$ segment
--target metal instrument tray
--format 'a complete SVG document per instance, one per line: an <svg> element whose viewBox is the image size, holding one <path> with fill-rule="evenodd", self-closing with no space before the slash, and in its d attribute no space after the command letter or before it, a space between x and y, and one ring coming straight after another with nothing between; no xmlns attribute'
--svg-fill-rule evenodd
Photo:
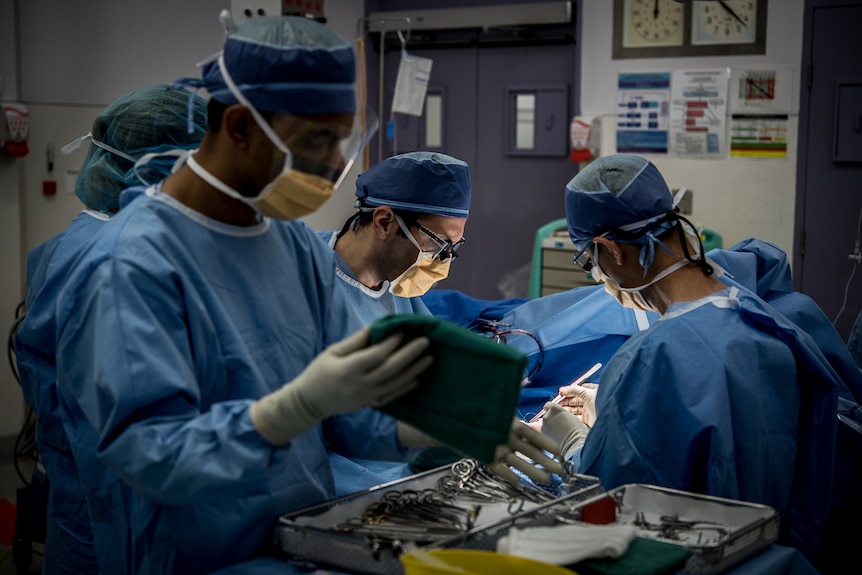
<svg viewBox="0 0 862 575"><path fill-rule="evenodd" d="M725 570L775 542L778 538L779 520L777 512L769 506L697 494L645 484L626 484L573 506L569 511L561 516L561 521L580 520L584 508L611 496L616 502L616 523L639 527L639 536L689 548L693 553L682 572L697 575L711 575Z"/></svg>
<svg viewBox="0 0 862 575"><path fill-rule="evenodd" d="M281 516L275 528L275 546L293 562L370 575L403 575L404 571L399 558L402 553L415 549L448 548L473 548L495 550L497 539L514 526L525 527L554 524L554 517L541 511L547 508L570 509L577 503L604 492L599 478L573 474L566 483L567 488L552 500L540 503L525 499L511 503L483 503L471 527L451 536L445 536L432 542L411 540L409 533L393 541L343 531L336 528L352 518L361 517L371 505L381 502L388 492L418 492L428 489L435 489L442 478L453 475L453 466L447 466L381 485L368 490ZM455 496L449 501L455 505L470 507L478 505L472 500L467 501Z"/></svg>

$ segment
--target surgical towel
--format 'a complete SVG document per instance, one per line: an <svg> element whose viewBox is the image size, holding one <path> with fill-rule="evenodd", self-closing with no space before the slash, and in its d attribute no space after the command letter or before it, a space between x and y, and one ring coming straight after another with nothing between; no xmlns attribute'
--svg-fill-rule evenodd
<svg viewBox="0 0 862 575"><path fill-rule="evenodd" d="M622 556L636 536L637 531L636 527L625 525L611 525L607 526L593 525L561 525L552 527L539 527L523 529L511 528L506 536L500 538L497 544L497 552L539 560L559 565L568 565L590 558L616 558Z"/></svg>
<svg viewBox="0 0 862 575"><path fill-rule="evenodd" d="M496 446L508 444L510 430L520 392L520 386L527 360L524 354L442 319L426 316L403 314L383 317L371 324L371 342L377 342L394 333L404 333L406 342L421 335L431 339L430 352L434 357L434 364L419 376L419 385L411 391L380 408L384 412L419 429L445 444L485 463L494 462Z"/></svg>
<svg viewBox="0 0 862 575"><path fill-rule="evenodd" d="M683 569L693 552L682 546L637 536L631 543L625 553L620 558L598 558L588 559L567 567L582 575L674 575Z"/></svg>

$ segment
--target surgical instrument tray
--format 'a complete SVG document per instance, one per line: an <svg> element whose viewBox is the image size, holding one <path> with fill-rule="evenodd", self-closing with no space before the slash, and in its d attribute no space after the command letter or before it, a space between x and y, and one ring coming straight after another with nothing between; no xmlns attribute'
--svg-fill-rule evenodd
<svg viewBox="0 0 862 575"><path fill-rule="evenodd" d="M709 575L721 572L775 542L778 538L779 520L777 512L769 506L709 496L643 484L626 484L575 505L557 518L562 522L581 522L583 510L608 497L614 500L616 507L616 524L632 525L638 528L638 536L686 547L693 552L682 572L697 575Z"/></svg>
<svg viewBox="0 0 862 575"><path fill-rule="evenodd" d="M550 508L565 510L604 491L599 478L573 474L554 487L533 485L528 489L512 492L507 487L494 485L487 475L482 481L482 466L474 460L467 459L400 480L387 483L368 490L281 516L275 530L275 546L293 562L370 575L403 575L404 571L399 559L401 553L419 548L466 548L495 550L497 540L513 526L524 527L553 524L554 516L541 511Z"/></svg>

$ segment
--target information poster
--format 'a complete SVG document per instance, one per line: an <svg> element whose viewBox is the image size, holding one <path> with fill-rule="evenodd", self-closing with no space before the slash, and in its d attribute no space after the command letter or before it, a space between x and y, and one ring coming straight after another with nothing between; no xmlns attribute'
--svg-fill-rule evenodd
<svg viewBox="0 0 862 575"><path fill-rule="evenodd" d="M669 110L671 73L667 71L659 72L625 72L619 74L617 97L618 104L617 121L617 152L622 153L653 154L666 154L668 150Z"/></svg>
<svg viewBox="0 0 862 575"><path fill-rule="evenodd" d="M732 74L731 89L730 156L736 158L767 158L786 159L790 119L791 102L792 68L788 66L777 66L760 65L735 68Z"/></svg>
<svg viewBox="0 0 862 575"><path fill-rule="evenodd" d="M715 157L727 157L726 134L727 129L726 120L730 71L727 67L720 69L678 70L673 72L672 83L671 123L671 149L674 154L680 156Z"/></svg>
<svg viewBox="0 0 862 575"><path fill-rule="evenodd" d="M735 114L731 116L730 156L739 158L743 157L756 158L787 158L787 143L789 124L789 114Z"/></svg>

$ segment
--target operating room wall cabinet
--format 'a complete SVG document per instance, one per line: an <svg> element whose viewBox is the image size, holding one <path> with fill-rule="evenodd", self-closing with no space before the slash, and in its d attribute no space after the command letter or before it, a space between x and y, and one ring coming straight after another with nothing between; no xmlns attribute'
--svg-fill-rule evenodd
<svg viewBox="0 0 862 575"><path fill-rule="evenodd" d="M561 242L553 238L543 240L541 270L541 296L571 290L569 289L596 284L582 269L573 264L574 246L560 246Z"/></svg>

